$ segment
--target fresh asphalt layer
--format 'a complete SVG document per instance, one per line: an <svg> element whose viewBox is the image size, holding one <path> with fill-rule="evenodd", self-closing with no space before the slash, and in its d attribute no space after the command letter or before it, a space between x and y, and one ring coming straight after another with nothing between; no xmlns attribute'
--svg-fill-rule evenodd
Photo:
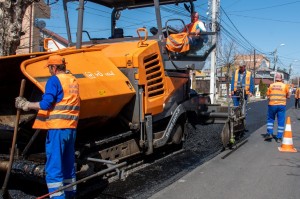
<svg viewBox="0 0 300 199"><path fill-rule="evenodd" d="M293 136L293 145L299 151L296 153L287 153L279 152L278 148L282 144L275 142L274 138L271 142L265 142L262 135L266 133L266 124L257 129L253 126L248 127L254 131L248 136L246 143L224 159L222 159L230 150L226 150L211 160L198 167L169 186L153 195L151 199L169 198L176 199L194 199L198 198L213 199L300 199L300 141L300 109L294 109L292 105L293 99L289 102L289 108L286 115L290 117ZM266 114L266 109L262 110L255 109L256 114ZM251 121L246 124L255 125Z"/></svg>

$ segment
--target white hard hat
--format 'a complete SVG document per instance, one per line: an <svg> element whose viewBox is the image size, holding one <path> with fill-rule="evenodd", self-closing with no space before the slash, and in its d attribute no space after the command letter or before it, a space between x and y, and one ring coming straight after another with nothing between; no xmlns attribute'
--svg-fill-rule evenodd
<svg viewBox="0 0 300 199"><path fill-rule="evenodd" d="M282 79L282 75L280 73L276 73L275 78L275 80L281 81Z"/></svg>
<svg viewBox="0 0 300 199"><path fill-rule="evenodd" d="M239 66L246 66L246 65L245 61L241 60L239 63Z"/></svg>

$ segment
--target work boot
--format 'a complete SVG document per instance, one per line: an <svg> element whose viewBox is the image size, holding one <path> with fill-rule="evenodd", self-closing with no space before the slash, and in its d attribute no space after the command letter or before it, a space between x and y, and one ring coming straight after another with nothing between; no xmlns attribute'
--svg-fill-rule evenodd
<svg viewBox="0 0 300 199"><path fill-rule="evenodd" d="M271 134L268 134L266 135L264 140L267 141L271 141L273 137Z"/></svg>
<svg viewBox="0 0 300 199"><path fill-rule="evenodd" d="M271 134L266 133L262 135L264 139L265 138L267 137Z"/></svg>

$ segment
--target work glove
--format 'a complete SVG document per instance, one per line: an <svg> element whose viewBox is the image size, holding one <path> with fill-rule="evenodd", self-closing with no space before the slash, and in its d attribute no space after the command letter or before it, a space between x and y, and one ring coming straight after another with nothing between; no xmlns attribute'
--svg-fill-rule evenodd
<svg viewBox="0 0 300 199"><path fill-rule="evenodd" d="M16 108L21 109L25 111L29 111L29 107L28 107L30 102L29 101L28 102L26 98L22 97L19 97L15 98L15 106Z"/></svg>

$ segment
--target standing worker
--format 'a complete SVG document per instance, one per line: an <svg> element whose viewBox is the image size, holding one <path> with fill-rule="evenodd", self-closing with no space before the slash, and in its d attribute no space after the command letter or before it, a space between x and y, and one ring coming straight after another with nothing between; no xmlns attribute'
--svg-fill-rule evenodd
<svg viewBox="0 0 300 199"><path fill-rule="evenodd" d="M238 92L238 88L245 89L245 100L247 103L248 97L248 96L252 97L254 90L254 81L252 77L251 72L246 70L246 64L244 61L240 61L239 65L239 69L238 69L233 73L231 83L231 94L234 106L239 106L239 102L240 98Z"/></svg>
<svg viewBox="0 0 300 199"><path fill-rule="evenodd" d="M47 185L49 193L53 192L63 186L76 181L75 160L75 151L74 147L76 136L76 129L79 117L80 106L79 87L76 78L72 75L66 73L66 63L63 57L59 55L53 55L48 58L47 66L51 75L46 84L45 93L40 102L30 102L22 97L17 97L15 103L17 108L23 109L25 111L29 111L30 109L39 110L35 121L32 128L41 129L48 129L46 141L46 155L47 159L45 168ZM76 190L76 186L69 189L52 194L50 197L57 199L67 198L75 196Z"/></svg>
<svg viewBox="0 0 300 199"><path fill-rule="evenodd" d="M282 80L282 75L278 72L275 76L275 81L277 81L269 86L267 93L267 97L269 101L268 109L267 124L267 133L265 137L265 141L271 141L273 137L273 133L274 123L276 115L277 115L278 124L278 128L277 135L274 139L278 142L281 142L284 130L285 121L286 103L286 99L290 97L289 88L289 86L283 83Z"/></svg>
<svg viewBox="0 0 300 199"><path fill-rule="evenodd" d="M298 86L295 92L295 108L296 110L299 106L300 93L300 89Z"/></svg>

